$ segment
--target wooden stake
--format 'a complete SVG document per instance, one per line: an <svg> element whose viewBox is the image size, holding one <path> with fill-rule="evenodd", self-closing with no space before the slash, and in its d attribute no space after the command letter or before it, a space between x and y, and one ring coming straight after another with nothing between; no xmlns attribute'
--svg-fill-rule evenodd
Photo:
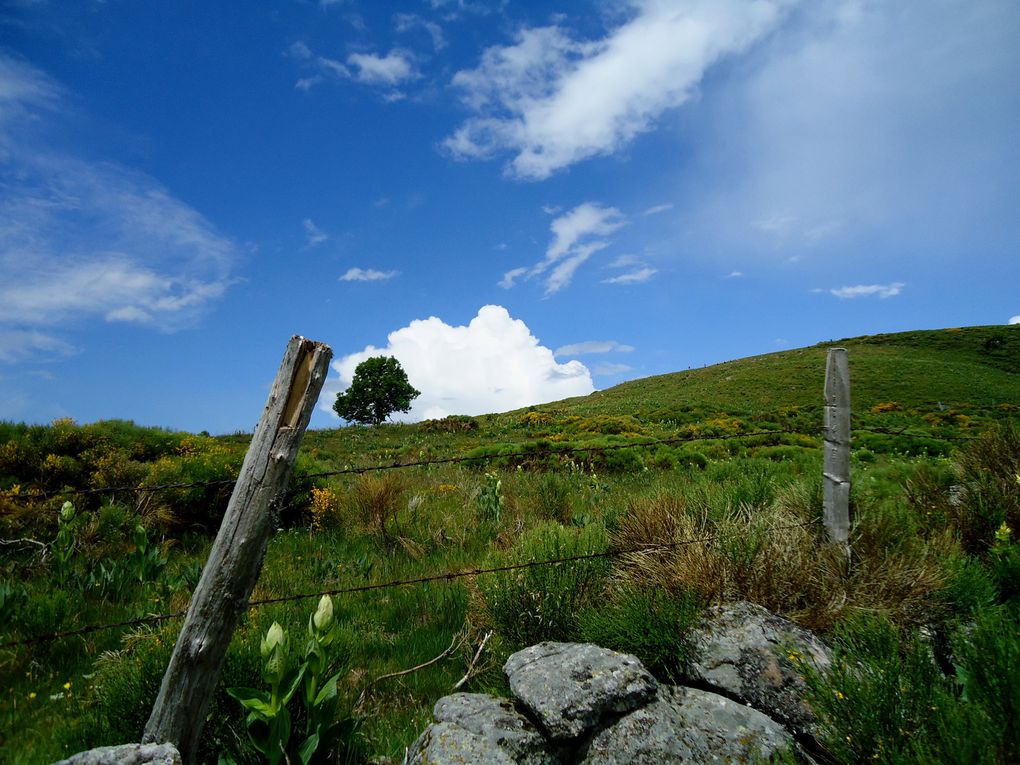
<svg viewBox="0 0 1020 765"><path fill-rule="evenodd" d="M332 352L328 346L295 336L289 343L262 416L256 428L215 541L195 591L142 739L144 743L173 743L178 748L185 763L195 763L199 738L226 650L258 578L269 538L275 524L274 505L286 490L300 443L324 382Z"/></svg>
<svg viewBox="0 0 1020 765"><path fill-rule="evenodd" d="M828 351L824 393L824 456L823 479L823 518L825 526L832 540L845 546L848 540L850 524L849 513L850 475L850 377L847 351L842 348L833 348Z"/></svg>

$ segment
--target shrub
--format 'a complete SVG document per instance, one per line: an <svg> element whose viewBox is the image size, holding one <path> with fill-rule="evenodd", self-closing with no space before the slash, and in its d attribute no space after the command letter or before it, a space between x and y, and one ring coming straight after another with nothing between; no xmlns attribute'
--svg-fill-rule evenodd
<svg viewBox="0 0 1020 765"><path fill-rule="evenodd" d="M702 602L692 593L685 590L673 595L661 590L640 589L629 586L615 593L608 602L588 607L580 616L580 634L584 641L634 655L659 679L668 682L678 682L692 659L694 650L690 635L702 613Z"/></svg>
<svg viewBox="0 0 1020 765"><path fill-rule="evenodd" d="M984 553L992 545L996 531L1003 522L1013 529L1020 529L1020 428L1008 423L981 436L956 456L955 469L958 481L963 488L957 502L948 504L949 520L960 535L965 549L973 553Z"/></svg>
<svg viewBox="0 0 1020 765"><path fill-rule="evenodd" d="M357 525L371 533L387 547L395 543L396 533L393 527L402 505L403 496L406 487L402 479L394 472L375 475L364 473L358 479L348 497Z"/></svg>
<svg viewBox="0 0 1020 765"><path fill-rule="evenodd" d="M886 618L871 616L847 621L837 630L833 665L826 671L804 667L810 691L809 700L821 722L821 740L829 755L839 762L1002 764L1016 762L1020 749L1017 722L1020 711L1020 636L1016 614L993 608L979 615L975 623L958 630L953 640L958 675L955 680L944 676L933 659L931 648L916 630L902 633Z"/></svg>
<svg viewBox="0 0 1020 765"><path fill-rule="evenodd" d="M579 638L578 616L583 607L601 593L608 566L605 558L595 558L552 565L541 565L485 575L478 580L478 589L484 605L485 618L509 644L517 648L545 640L570 641ZM486 568L548 560L604 552L606 548L605 530L594 523L581 529L565 528L553 522L544 522L525 534L511 550L490 556Z"/></svg>

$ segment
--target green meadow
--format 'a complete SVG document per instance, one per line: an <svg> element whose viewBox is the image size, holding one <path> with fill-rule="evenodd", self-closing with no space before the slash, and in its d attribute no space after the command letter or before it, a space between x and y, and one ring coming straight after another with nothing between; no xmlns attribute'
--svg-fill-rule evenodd
<svg viewBox="0 0 1020 765"><path fill-rule="evenodd" d="M305 659L319 592L438 576L429 582L337 594L317 677L335 679L336 697L327 710L335 735L312 759L326 763L400 757L430 719L434 701L455 689L506 694L501 664L512 651L541 640L584 640L637 654L662 681L682 676L693 649L686 636L706 605L747 598L819 632L843 657L828 676L812 676L813 702L823 722L823 746L833 762L1016 762L1020 751L1020 325L910 332L847 339L634 381L586 396L510 412L405 424L307 432L253 601L307 593L315 597L249 608L231 644L204 731L202 761L266 762L246 727L246 709L231 688L269 689L263 640L275 622L287 633L278 657L292 669ZM0 422L0 643L185 609L243 458L249 436L175 433L116 420L82 425L66 420L42 426ZM181 622L170 619L0 649L0 761L46 764L84 748L139 740ZM851 558L829 542L820 526L822 396L827 347L849 349L854 423ZM445 573L609 552L607 557L446 579ZM288 706L297 740L322 713L294 695ZM149 491L132 488L195 483L204 485Z"/></svg>

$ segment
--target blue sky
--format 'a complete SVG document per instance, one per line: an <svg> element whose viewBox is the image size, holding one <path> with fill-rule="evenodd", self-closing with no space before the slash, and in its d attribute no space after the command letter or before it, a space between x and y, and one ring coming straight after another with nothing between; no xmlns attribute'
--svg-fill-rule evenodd
<svg viewBox="0 0 1020 765"><path fill-rule="evenodd" d="M601 389L631 379L847 336L925 328L1020 322L1020 6L1012 0L895 2L860 0L651 0L541 4L460 0L152 3L9 0L0 11L0 418L33 422L126 418L144 424L218 433L253 427L288 338L297 333L332 345L336 362L312 427L336 425L329 406L360 360L379 351L397 355L422 393L410 418L498 411Z"/></svg>

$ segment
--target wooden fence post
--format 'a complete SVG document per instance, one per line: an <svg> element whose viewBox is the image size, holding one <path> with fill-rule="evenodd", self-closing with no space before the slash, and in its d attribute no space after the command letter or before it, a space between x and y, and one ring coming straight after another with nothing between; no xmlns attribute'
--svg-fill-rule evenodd
<svg viewBox="0 0 1020 765"><path fill-rule="evenodd" d="M823 516L824 524L832 540L845 546L849 536L850 450L850 380L847 350L840 348L832 348L828 350L824 392L824 456L823 479Z"/></svg>
<svg viewBox="0 0 1020 765"><path fill-rule="evenodd" d="M172 743L177 746L185 763L195 763L199 738L229 642L257 581L274 522L274 504L286 490L300 443L326 376L332 352L328 346L295 336L289 343L260 420L256 428L211 552L195 591L142 739L144 743Z"/></svg>

